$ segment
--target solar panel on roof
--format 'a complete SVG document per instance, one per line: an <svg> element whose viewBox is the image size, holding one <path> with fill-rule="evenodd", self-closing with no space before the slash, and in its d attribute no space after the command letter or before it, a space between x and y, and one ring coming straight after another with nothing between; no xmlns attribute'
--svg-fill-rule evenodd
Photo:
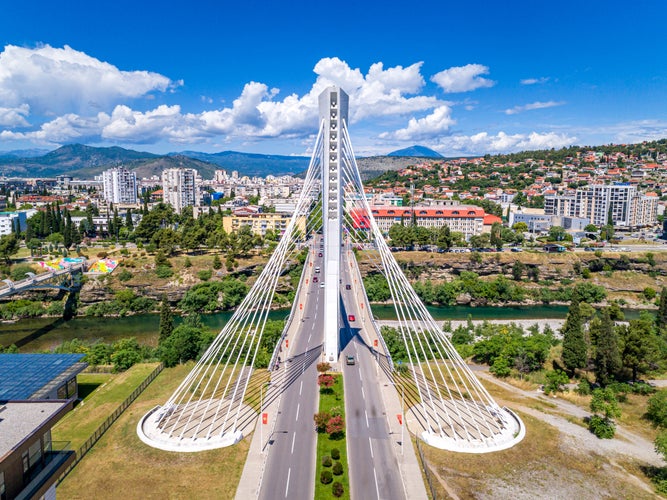
<svg viewBox="0 0 667 500"><path fill-rule="evenodd" d="M82 359L85 354L0 354L0 400L23 400L28 399L36 392Z"/></svg>

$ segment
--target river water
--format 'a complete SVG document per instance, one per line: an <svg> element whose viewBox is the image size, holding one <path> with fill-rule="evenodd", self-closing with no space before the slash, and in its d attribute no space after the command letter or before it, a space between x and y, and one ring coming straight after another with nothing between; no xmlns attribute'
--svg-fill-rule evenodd
<svg viewBox="0 0 667 500"><path fill-rule="evenodd" d="M159 328L159 314L144 314L134 316L111 318L97 318L81 317L66 321L55 318L38 318L21 320L14 323L0 323L0 345L8 346L15 343L22 352L38 352L51 350L66 341L70 341L76 338L86 342L103 341L109 343L128 337L136 337L140 343L156 346ZM442 307L428 307L435 320L465 320L470 316L474 320L521 320L564 319L567 313L567 306L554 306L539 305L535 306L505 307L472 307L464 306ZM231 316L231 311L202 316L202 323L215 332L220 331ZM374 306L373 311L376 318L382 320L396 319L393 306ZM272 311L269 315L269 319L282 320L290 313L287 309ZM625 310L627 320L639 317L639 311Z"/></svg>

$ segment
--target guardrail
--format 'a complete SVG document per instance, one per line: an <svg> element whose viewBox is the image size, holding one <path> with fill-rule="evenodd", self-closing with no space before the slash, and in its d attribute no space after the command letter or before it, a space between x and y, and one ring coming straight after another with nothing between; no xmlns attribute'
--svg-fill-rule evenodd
<svg viewBox="0 0 667 500"><path fill-rule="evenodd" d="M310 258L310 250L304 263L304 267L299 282L295 295L295 300L290 311L290 313L286 319L284 328L279 340L274 349L268 368L269 371L272 371L279 353L282 344L292 323L298 302L298 298L301 292L307 269L307 264Z"/></svg>
<svg viewBox="0 0 667 500"><path fill-rule="evenodd" d="M18 281L13 281L8 279L2 280L7 286L0 289L0 296L12 295L31 288L35 288L42 283L51 279L67 274L73 274L79 272L83 273L86 269L86 264L82 263L82 264L71 265L59 270L51 270L41 274L27 273L28 277Z"/></svg>
<svg viewBox="0 0 667 500"><path fill-rule="evenodd" d="M58 485L67 476L104 434L108 429L157 376L163 370L164 366L161 362L146 378L116 409L93 433L79 449L76 454L76 459L70 465L61 475L58 480Z"/></svg>
<svg viewBox="0 0 667 500"><path fill-rule="evenodd" d="M357 277L359 285L364 293L363 294L363 298L366 310L380 343L385 353L391 372L394 372L394 364L390 354L389 350L381 333L380 327L378 325L376 319L373 315L369 301L363 285L363 281L358 264L355 257L355 263L354 267Z"/></svg>

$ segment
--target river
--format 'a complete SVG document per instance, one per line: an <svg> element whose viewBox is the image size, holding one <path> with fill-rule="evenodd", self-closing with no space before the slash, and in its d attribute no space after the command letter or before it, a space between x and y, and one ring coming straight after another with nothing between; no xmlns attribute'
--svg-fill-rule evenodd
<svg viewBox="0 0 667 500"><path fill-rule="evenodd" d="M109 343L128 337L136 337L140 343L156 346L159 328L159 314L143 314L134 316L111 318L78 317L68 321L55 318L36 318L20 320L14 323L0 323L0 345L8 346L15 343L22 352L39 352L51 350L66 341L70 341L76 338L86 342L103 341ZM567 306L554 306L539 305L535 306L501 307L474 307L464 306L442 307L428 307L435 320L465 320L470 316L475 320L521 320L564 319L567 313ZM231 311L202 316L202 323L215 332L220 331L231 316ZM393 306L373 306L374 317L383 320L396 319ZM269 314L269 319L284 320L290 311L284 309L273 311ZM640 315L638 310L625 310L626 319L635 319Z"/></svg>

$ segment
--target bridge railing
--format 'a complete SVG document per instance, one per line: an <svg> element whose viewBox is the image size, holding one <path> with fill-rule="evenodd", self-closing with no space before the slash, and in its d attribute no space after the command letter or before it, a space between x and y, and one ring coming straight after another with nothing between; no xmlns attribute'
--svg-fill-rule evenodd
<svg viewBox="0 0 667 500"><path fill-rule="evenodd" d="M308 255L304 263L304 267L296 290L295 299L289 314L285 322L284 328L279 340L275 347L268 367L269 371L272 371L278 357L280 349L294 318L295 312L298 308L299 298L304 281L307 268L308 270L308 263L311 257L311 253L309 249Z"/></svg>
<svg viewBox="0 0 667 500"><path fill-rule="evenodd" d="M372 325L385 353L391 372L394 372L394 365L388 348L383 337L379 326L373 314L364 286L360 270L355 257L355 263L354 268L360 288L364 292L363 294L364 306L370 319Z"/></svg>

